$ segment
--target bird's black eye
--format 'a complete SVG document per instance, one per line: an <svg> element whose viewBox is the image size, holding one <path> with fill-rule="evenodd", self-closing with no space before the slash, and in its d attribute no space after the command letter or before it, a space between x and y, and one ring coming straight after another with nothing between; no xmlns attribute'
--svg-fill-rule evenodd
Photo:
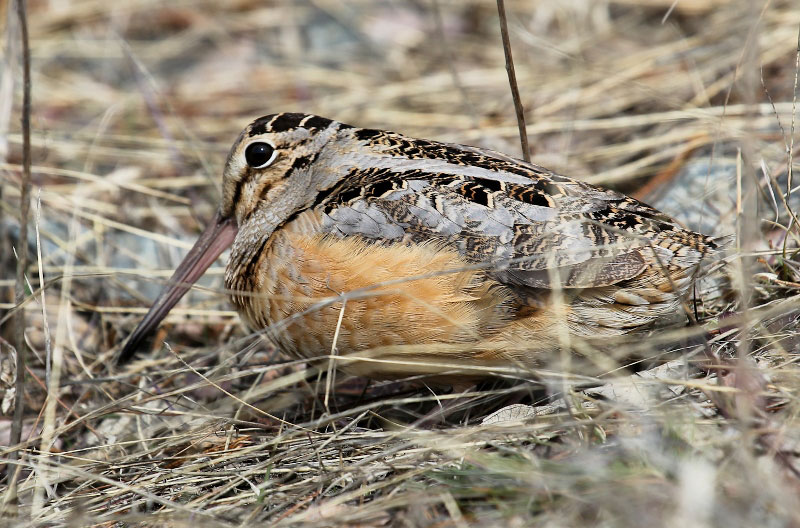
<svg viewBox="0 0 800 528"><path fill-rule="evenodd" d="M254 142L247 146L245 150L245 158L249 166L256 169L265 167L273 162L277 154L273 146L265 142Z"/></svg>

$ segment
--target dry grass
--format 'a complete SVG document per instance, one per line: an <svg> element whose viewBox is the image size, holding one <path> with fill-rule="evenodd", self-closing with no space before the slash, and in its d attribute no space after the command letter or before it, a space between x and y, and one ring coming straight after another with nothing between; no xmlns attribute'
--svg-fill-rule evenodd
<svg viewBox="0 0 800 528"><path fill-rule="evenodd" d="M603 378L570 377L581 382L486 384L467 394L436 394L406 382L374 384L339 375L326 401L326 357L317 365L284 362L262 342L247 335L220 294L221 262L167 321L152 355L123 368L113 366L112 357L217 204L220 172L229 144L252 117L279 111L309 111L354 124L486 146L519 156L519 144L493 1L375 2L367 0L119 2L58 0L30 2L33 90L34 217L31 242L30 295L25 307L30 350L23 444L2 449L2 459L19 450L24 468L18 507L2 506L3 523L23 526L159 525L238 526L242 525L557 526L792 526L800 524L798 440L800 321L798 231L789 211L799 212L797 193L786 197L787 169L796 157L794 100L800 7L791 1L707 0L507 1L517 73L535 162L591 182L611 185L654 202L691 225L739 237L721 269L699 291L701 330L710 336L708 347L682 329L657 333L638 347L649 368L637 374L612 370ZM14 252L17 241L20 162L18 37L6 3L1 5L6 37L0 86L0 203L2 207L0 333L12 336ZM0 438L9 438L13 351L1 340L0 384L5 390ZM684 355L657 362L665 343L684 338Z"/></svg>

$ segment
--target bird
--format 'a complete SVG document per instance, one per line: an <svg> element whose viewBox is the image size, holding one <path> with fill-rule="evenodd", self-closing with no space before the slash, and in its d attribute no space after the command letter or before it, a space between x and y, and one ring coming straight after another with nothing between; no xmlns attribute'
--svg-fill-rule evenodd
<svg viewBox="0 0 800 528"><path fill-rule="evenodd" d="M622 193L560 175L542 167L485 148L413 138L399 133L353 126L313 114L279 113L257 118L242 131L230 150L222 175L222 201L215 216L120 351L117 361L126 362L187 290L226 249L231 248L224 281L230 300L247 327L263 335L288 357L310 361L326 357L345 373L377 379L428 376L434 383L490 377L500 369L537 369L575 342L637 336L681 315L689 291L707 262L721 251L720 239L689 231L668 215Z"/></svg>

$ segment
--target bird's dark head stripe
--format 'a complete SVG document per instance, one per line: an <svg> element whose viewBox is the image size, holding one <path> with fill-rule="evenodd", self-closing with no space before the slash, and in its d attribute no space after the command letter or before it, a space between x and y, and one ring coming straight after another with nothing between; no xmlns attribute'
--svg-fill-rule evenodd
<svg viewBox="0 0 800 528"><path fill-rule="evenodd" d="M249 137L264 134L268 132L267 125L275 118L275 114L261 117L254 121L251 125L248 133Z"/></svg>
<svg viewBox="0 0 800 528"><path fill-rule="evenodd" d="M284 113L276 116L272 121L268 123L269 131L275 133L288 131L299 127L301 121L308 117L307 114L297 113Z"/></svg>
<svg viewBox="0 0 800 528"><path fill-rule="evenodd" d="M321 129L328 126L333 122L330 119L314 115L312 115L302 122L302 126L305 128L314 128Z"/></svg>
<svg viewBox="0 0 800 528"><path fill-rule="evenodd" d="M273 133L286 132L301 127L308 129L321 129L328 126L333 122L330 119L310 114L298 113L284 113L280 114L273 114L261 117L253 122L250 128L249 135L251 137L269 132Z"/></svg>
<svg viewBox="0 0 800 528"><path fill-rule="evenodd" d="M320 151L316 151L315 153L303 156L300 156L295 159L290 170L289 175L296 170L300 170L306 168L312 164L316 160L320 153Z"/></svg>
<svg viewBox="0 0 800 528"><path fill-rule="evenodd" d="M233 205L234 211L238 203L241 197L242 187L245 182L249 180L251 176L252 170L248 167L246 170L246 172L240 180L236 182L233 197L231 202Z"/></svg>

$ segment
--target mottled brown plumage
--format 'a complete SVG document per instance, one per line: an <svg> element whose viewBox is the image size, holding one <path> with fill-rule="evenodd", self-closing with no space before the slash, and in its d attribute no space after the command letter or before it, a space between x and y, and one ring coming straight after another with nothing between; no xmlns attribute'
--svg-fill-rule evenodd
<svg viewBox="0 0 800 528"><path fill-rule="evenodd" d="M223 200L217 220L197 244L205 248L211 240L233 241L225 282L233 303L251 329L264 331L282 351L297 358L312 358L336 352L343 370L380 378L414 374L441 374L455 367L537 366L569 339L617 336L640 332L679 313L679 304L703 262L719 248L713 239L684 229L664 214L625 195L554 174L546 169L485 149L410 138L396 133L352 127L311 114L276 114L257 119L243 131L230 152L223 177ZM175 291L159 300L121 354L130 356L142 335L159 321L176 301ZM174 282L186 282L217 256L201 248L175 273ZM344 305L338 294L348 294Z"/></svg>

